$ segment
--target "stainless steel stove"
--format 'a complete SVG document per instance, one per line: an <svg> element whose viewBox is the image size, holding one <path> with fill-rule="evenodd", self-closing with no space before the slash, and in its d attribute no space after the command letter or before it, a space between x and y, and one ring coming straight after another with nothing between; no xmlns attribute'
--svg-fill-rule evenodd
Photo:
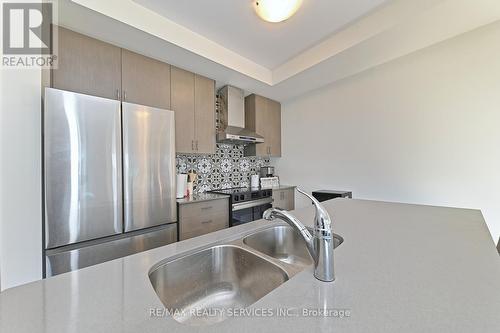
<svg viewBox="0 0 500 333"><path fill-rule="evenodd" d="M265 210L272 207L272 190L268 189L250 188L230 188L228 189L213 190L212 193L225 194L230 196L230 203L231 211L230 226L234 226L261 219Z"/></svg>

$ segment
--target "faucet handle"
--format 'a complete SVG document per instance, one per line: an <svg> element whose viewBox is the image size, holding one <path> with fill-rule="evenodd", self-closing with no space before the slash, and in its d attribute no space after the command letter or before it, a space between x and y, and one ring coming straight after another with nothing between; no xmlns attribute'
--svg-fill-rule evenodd
<svg viewBox="0 0 500 333"><path fill-rule="evenodd" d="M318 231L322 233L332 233L331 228L331 219L326 209L322 206L318 200L298 187L295 187L297 191L310 199L315 207L316 212L315 219L315 231Z"/></svg>

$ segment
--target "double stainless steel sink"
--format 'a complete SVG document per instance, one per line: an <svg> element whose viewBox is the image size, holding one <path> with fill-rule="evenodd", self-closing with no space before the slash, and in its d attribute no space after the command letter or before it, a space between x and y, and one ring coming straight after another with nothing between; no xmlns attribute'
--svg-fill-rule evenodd
<svg viewBox="0 0 500 333"><path fill-rule="evenodd" d="M223 321L231 314L230 310L246 308L285 282L294 275L313 263L304 242L298 233L287 225L277 225L258 231L224 244L216 244L190 254L172 259L167 259L155 265L149 273L150 280L157 295L176 321L184 324L200 326ZM335 234L335 248L343 242L343 238Z"/></svg>

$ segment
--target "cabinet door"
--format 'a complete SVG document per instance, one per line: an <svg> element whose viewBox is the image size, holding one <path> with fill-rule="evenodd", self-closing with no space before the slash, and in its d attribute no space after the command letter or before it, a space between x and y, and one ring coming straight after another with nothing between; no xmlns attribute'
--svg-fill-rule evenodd
<svg viewBox="0 0 500 333"><path fill-rule="evenodd" d="M293 187L288 189L277 190L273 190L273 207L278 208L280 208L286 210L292 210L295 208L294 201L294 191Z"/></svg>
<svg viewBox="0 0 500 333"><path fill-rule="evenodd" d="M245 145L245 156L268 156L270 151L268 142L267 127L265 126L267 113L267 103L264 97L253 94L245 98L245 125L247 129L251 130L264 137L264 143Z"/></svg>
<svg viewBox="0 0 500 333"><path fill-rule="evenodd" d="M165 109L170 109L170 65L148 57L123 49L122 52L122 79L123 101L148 106Z"/></svg>
<svg viewBox="0 0 500 333"><path fill-rule="evenodd" d="M295 203L294 199L295 195L295 189L293 188L289 188L291 189L287 189L286 192L285 197L286 203L285 205L287 210L294 210L295 208Z"/></svg>
<svg viewBox="0 0 500 333"><path fill-rule="evenodd" d="M269 155L275 157L281 157L281 107L280 103L272 100L267 100L267 105L266 112L267 110L266 121L266 131L268 140L269 151Z"/></svg>
<svg viewBox="0 0 500 333"><path fill-rule="evenodd" d="M284 194L285 191L283 190L273 190L273 207L276 208L286 209L285 205Z"/></svg>
<svg viewBox="0 0 500 333"><path fill-rule="evenodd" d="M260 144L256 144L256 156L270 156L270 134L268 125L269 121L268 107L268 103L267 99L261 96L255 96L255 131L264 137L264 143Z"/></svg>
<svg viewBox="0 0 500 333"><path fill-rule="evenodd" d="M52 70L52 87L59 89L113 99L120 99L118 94L121 89L121 49L107 43L85 36L59 26L58 34L59 41L58 68Z"/></svg>
<svg viewBox="0 0 500 333"><path fill-rule="evenodd" d="M258 95L251 95L245 98L245 119L247 128L252 130L264 137L264 143L245 146L245 154L248 156L265 156L281 157L281 107L280 103Z"/></svg>
<svg viewBox="0 0 500 333"><path fill-rule="evenodd" d="M195 118L194 76L193 73L171 66L171 107L175 114L176 146L176 153L191 153L195 152L194 146L195 136L195 130L194 126Z"/></svg>
<svg viewBox="0 0 500 333"><path fill-rule="evenodd" d="M216 134L215 129L215 82L212 80L199 75L195 75L195 89L194 87L195 95L195 121L196 153L212 154L215 153L215 138Z"/></svg>

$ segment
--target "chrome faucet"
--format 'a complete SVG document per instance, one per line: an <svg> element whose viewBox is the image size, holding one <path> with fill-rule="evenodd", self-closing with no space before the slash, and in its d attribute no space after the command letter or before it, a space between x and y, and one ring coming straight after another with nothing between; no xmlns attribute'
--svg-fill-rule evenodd
<svg viewBox="0 0 500 333"><path fill-rule="evenodd" d="M329 214L315 198L298 188L297 189L298 192L308 197L314 205L316 210L314 227L312 235L304 225L294 216L287 211L277 208L271 208L266 210L263 215L264 219L269 220L280 219L287 223L301 234L305 241L309 252L314 261L314 276L318 279L322 281L330 282L335 280L334 271L334 258L333 254L334 248L334 239L332 229L331 220Z"/></svg>

